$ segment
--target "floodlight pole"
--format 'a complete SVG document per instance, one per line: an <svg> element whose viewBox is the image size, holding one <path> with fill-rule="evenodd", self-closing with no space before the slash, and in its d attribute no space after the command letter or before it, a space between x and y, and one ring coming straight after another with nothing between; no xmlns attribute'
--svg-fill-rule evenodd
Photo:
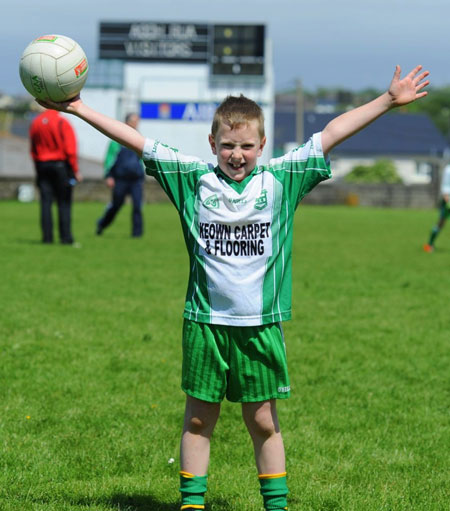
<svg viewBox="0 0 450 511"><path fill-rule="evenodd" d="M297 79L296 82L296 141L298 145L303 144L304 140L304 98L302 84L300 79Z"/></svg>

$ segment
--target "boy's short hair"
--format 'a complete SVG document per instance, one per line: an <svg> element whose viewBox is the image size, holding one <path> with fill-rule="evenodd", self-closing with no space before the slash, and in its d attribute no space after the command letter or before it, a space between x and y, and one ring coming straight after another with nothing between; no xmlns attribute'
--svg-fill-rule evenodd
<svg viewBox="0 0 450 511"><path fill-rule="evenodd" d="M218 107L215 112L211 128L211 135L216 136L221 122L227 125L232 129L241 125L246 124L253 120L257 120L259 124L259 134L262 139L265 135L264 124L264 115L261 107L254 101L241 94L240 96L227 96Z"/></svg>

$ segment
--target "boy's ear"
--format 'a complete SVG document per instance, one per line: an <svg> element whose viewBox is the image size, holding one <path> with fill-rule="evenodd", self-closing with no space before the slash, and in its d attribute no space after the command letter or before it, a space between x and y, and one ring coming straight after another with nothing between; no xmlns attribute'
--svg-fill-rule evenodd
<svg viewBox="0 0 450 511"><path fill-rule="evenodd" d="M258 153L257 152L258 157L261 156L262 152L267 140L265 136L261 140L259 148Z"/></svg>
<svg viewBox="0 0 450 511"><path fill-rule="evenodd" d="M217 155L217 151L214 136L211 134L209 134L208 137L209 143L211 147L212 153L215 155Z"/></svg>

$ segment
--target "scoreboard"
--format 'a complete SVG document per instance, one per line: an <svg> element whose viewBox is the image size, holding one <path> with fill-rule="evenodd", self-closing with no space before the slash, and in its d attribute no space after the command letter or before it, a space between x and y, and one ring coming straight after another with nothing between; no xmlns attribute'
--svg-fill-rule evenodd
<svg viewBox="0 0 450 511"><path fill-rule="evenodd" d="M214 25L212 28L212 54L210 58L211 70L212 75L264 75L264 55L265 29L264 25Z"/></svg>
<svg viewBox="0 0 450 511"><path fill-rule="evenodd" d="M226 24L214 25L190 23L129 22L100 22L99 59L116 59L129 61L152 62L204 63L208 64L211 76L264 76L265 40L265 25L240 25Z"/></svg>

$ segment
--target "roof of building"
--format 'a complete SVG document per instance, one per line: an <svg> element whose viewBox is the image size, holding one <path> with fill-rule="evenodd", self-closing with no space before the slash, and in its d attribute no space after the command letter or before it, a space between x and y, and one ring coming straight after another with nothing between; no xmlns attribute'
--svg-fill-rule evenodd
<svg viewBox="0 0 450 511"><path fill-rule="evenodd" d="M345 141L333 150L333 155L360 156L434 156L441 157L449 149L449 144L427 115L423 114L390 113L381 117L361 131ZM276 149L283 148L287 144L295 141L296 125L296 117L295 112L279 112L275 111L274 145ZM321 131L331 119L339 115L339 113L326 113L304 112L304 140L308 140L313 133Z"/></svg>

